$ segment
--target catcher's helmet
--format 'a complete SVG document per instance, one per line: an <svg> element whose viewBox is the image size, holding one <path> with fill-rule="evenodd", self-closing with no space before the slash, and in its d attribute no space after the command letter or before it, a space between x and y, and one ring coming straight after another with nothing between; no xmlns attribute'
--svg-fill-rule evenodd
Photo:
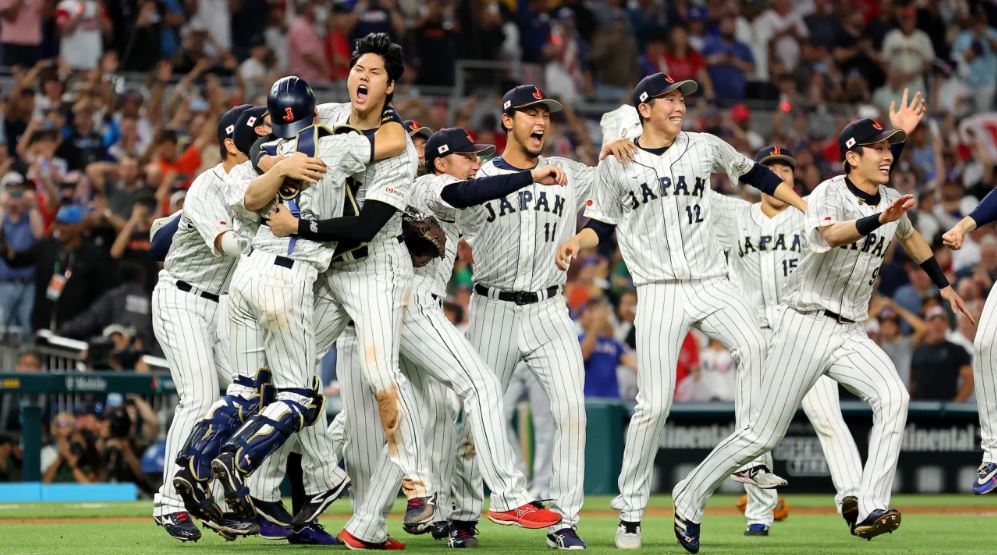
<svg viewBox="0 0 997 555"><path fill-rule="evenodd" d="M277 80L271 87L267 101L268 112L271 116L273 134L278 137L287 139L295 137L299 131L313 124L315 113L315 100L313 91L306 81L296 76L289 76Z"/></svg>

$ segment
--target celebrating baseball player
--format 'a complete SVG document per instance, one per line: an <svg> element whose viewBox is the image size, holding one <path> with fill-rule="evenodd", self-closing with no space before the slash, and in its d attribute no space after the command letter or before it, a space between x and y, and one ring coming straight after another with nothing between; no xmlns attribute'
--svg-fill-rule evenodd
<svg viewBox="0 0 997 555"><path fill-rule="evenodd" d="M163 484L154 500L154 518L171 536L183 541L200 539L200 533L191 520L190 515L222 527L225 533L239 535L253 531L252 524L224 519L206 486L210 480L209 459L199 458L195 452L200 425L194 426L203 417L207 420L232 418L230 425L241 423L237 415L240 410L248 414L255 411L255 400L229 399L216 403L220 383L228 385L234 377L226 342L218 329L227 316L220 304L226 291L241 250L225 200L228 174L247 157L236 148L236 142L251 141L256 135L255 129L236 126L239 118L250 106L242 105L223 113L218 124L218 138L224 161L196 178L189 191L187 207L155 234L158 241L170 241L163 269L153 295L154 330L167 358L180 398L167 438ZM253 378L236 378L252 388L255 384Z"/></svg>
<svg viewBox="0 0 997 555"><path fill-rule="evenodd" d="M942 297L972 320L962 299L949 285L928 244L905 215L915 200L886 186L894 158L889 145L905 141L906 131L886 128L874 119L861 119L845 126L838 139L846 174L821 182L810 196L805 222L806 248L798 268L790 275L783 306L775 317L758 400L747 422L721 443L674 489L676 538L688 552L698 552L701 520L706 500L725 477L740 464L770 450L783 438L799 403L821 375L827 375L870 403L874 415L867 462L863 470L855 521L849 523L852 534L868 539L898 529L902 515L888 506L910 397L890 358L868 336L862 323L867 317L869 300L890 241L895 236L911 258L918 262L939 289Z"/></svg>
<svg viewBox="0 0 997 555"><path fill-rule="evenodd" d="M726 270L711 220L713 196L706 194L712 172L723 172L801 209L806 205L787 183L765 166L757 164L712 134L682 132L686 96L699 89L695 81L677 81L659 72L643 79L634 90L634 101L642 121L642 133L635 141L639 149L632 163L609 157L599 164L599 181L585 214L591 219L584 229L563 243L557 251L557 266L566 270L573 256L608 239L617 225L621 251L637 287L638 307L635 321L639 364L637 405L629 426L619 484L620 493L612 503L621 513L615 545L630 550L641 546L640 522L650 494L652 465L674 393L676 364L682 341L691 325L727 345L738 364L736 407L737 422L745 422L756 392L764 353L764 341L742 293L726 277ZM739 473L739 479L766 488L785 484L762 461Z"/></svg>
<svg viewBox="0 0 997 555"><path fill-rule="evenodd" d="M788 277L797 266L804 247L804 214L770 195L762 194L761 202L752 204L735 197L713 193L717 204L714 217L722 246L727 253L732 279L746 295L767 343L770 338ZM825 455L836 492L835 502L838 510L848 520L854 520L861 477L861 460L854 440L841 414L837 382L822 375L803 399L802 406L816 433ZM747 501L745 512L748 524L745 536L768 536L778 501L777 491L746 484ZM793 183L796 162L789 150L775 145L757 151L755 162L766 166L787 183Z"/></svg>
<svg viewBox="0 0 997 555"><path fill-rule="evenodd" d="M997 489L997 362L997 314L997 295L993 288L989 294L983 309L979 327L974 340L972 362L974 374L974 385L980 421L981 447L983 451L983 458L972 488L975 494L982 495ZM974 210L943 235L943 243L950 248L957 250L961 248L966 234L997 219L997 195L991 190Z"/></svg>

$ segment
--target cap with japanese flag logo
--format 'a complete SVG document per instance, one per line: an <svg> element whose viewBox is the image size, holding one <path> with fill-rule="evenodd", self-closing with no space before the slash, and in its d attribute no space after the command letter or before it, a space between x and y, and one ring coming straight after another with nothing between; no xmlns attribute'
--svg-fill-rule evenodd
<svg viewBox="0 0 997 555"><path fill-rule="evenodd" d="M866 118L854 121L846 126L840 133L838 143L841 160L844 161L846 153L850 150L855 150L857 147L876 144L887 140L891 145L904 142L908 138L905 131L897 129L887 129L877 120Z"/></svg>
<svg viewBox="0 0 997 555"><path fill-rule="evenodd" d="M502 112L511 116L517 110L521 110L532 106L541 105L546 106L551 113L559 112L563 109L561 103L546 96L544 92L538 86L529 84L515 87L506 92L502 99Z"/></svg>
<svg viewBox="0 0 997 555"><path fill-rule="evenodd" d="M260 136L256 133L256 128L263 124L264 117L267 113L267 108L264 106L251 106L242 112L236 122L233 138L236 148L241 152L248 155L252 146Z"/></svg>
<svg viewBox="0 0 997 555"><path fill-rule="evenodd" d="M795 160L791 151L777 145L769 145L757 151L754 159L757 163L765 165L772 163L784 163L795 170L797 165Z"/></svg>
<svg viewBox="0 0 997 555"><path fill-rule="evenodd" d="M432 170L436 159L447 156L454 153L459 154L491 155L496 151L494 145L480 144L474 143L465 130L460 128L446 128L438 131L429 138L425 146L425 152L426 166Z"/></svg>
<svg viewBox="0 0 997 555"><path fill-rule="evenodd" d="M633 101L635 106L649 102L651 99L663 96L675 90L679 90L684 96L688 96L694 93L698 90L698 84L692 80L676 80L666 74L659 72L643 78L635 87Z"/></svg>
<svg viewBox="0 0 997 555"><path fill-rule="evenodd" d="M253 107L248 104L243 104L230 109L220 116L218 126L217 135L219 145L223 147L225 140L234 138L237 120L244 111Z"/></svg>

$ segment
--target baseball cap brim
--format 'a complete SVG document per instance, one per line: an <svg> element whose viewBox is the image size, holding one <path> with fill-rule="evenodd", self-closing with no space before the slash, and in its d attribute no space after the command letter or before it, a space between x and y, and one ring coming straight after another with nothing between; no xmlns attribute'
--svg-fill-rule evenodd
<svg viewBox="0 0 997 555"><path fill-rule="evenodd" d="M455 151L453 152L460 154L472 154L483 155L487 156L495 153L496 149L495 145L479 144L473 144L471 149Z"/></svg>
<svg viewBox="0 0 997 555"><path fill-rule="evenodd" d="M279 123L276 121L272 121L271 125L272 133L277 137L285 139L295 138L300 131L314 124L314 118L310 115L309 117L289 123Z"/></svg>
<svg viewBox="0 0 997 555"><path fill-rule="evenodd" d="M431 129L427 127L420 127L415 130L409 133L410 137L420 136L427 139L432 136L433 133Z"/></svg>
<svg viewBox="0 0 997 555"><path fill-rule="evenodd" d="M541 105L546 106L551 113L559 112L562 111L563 107L561 103L552 99L542 99L516 106L512 106L506 111L509 112L516 110L521 110L532 106Z"/></svg>
<svg viewBox="0 0 997 555"><path fill-rule="evenodd" d="M888 129L890 130L885 130L874 136L857 144L860 145L872 145L887 141L892 145L904 142L907 140L907 135L905 131L898 129Z"/></svg>
<svg viewBox="0 0 997 555"><path fill-rule="evenodd" d="M791 157L784 155L780 154L778 155L770 155L757 160L757 164L758 163L765 165L778 162L784 163L789 166L795 170L797 166L796 160Z"/></svg>
<svg viewBox="0 0 997 555"><path fill-rule="evenodd" d="M683 96L689 96L698 91L698 83L692 80L681 80L683 81L678 81L670 85L659 93L648 98L648 100L664 96L676 90L679 90ZM638 102L639 105L642 102Z"/></svg>

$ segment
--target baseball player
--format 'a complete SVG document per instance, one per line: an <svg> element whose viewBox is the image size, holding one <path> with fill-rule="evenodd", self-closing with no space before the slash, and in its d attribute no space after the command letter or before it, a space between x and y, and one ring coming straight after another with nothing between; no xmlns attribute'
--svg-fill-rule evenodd
<svg viewBox="0 0 997 555"><path fill-rule="evenodd" d="M352 319L364 355L361 359L365 379L377 396L381 424L389 445L388 454L404 471L403 488L410 502L404 520L409 526L431 523L434 510L430 494L433 489L430 476L417 459L422 447L421 415L413 407L416 402L398 382L404 379L398 371L398 339L402 310L410 295L412 264L406 248L401 243L401 212L407 204L409 189L415 176L418 155L401 125L403 121L389 105L395 85L404 70L401 47L393 43L386 34L370 34L356 42L351 61L351 69L347 84L351 99L350 104L325 104L318 107L318 119L325 124L348 124L359 129L377 130L377 135L398 133L403 147L350 181L350 189L355 188L355 200L361 206L359 216L331 219L311 218L312 224L299 230L300 238L314 238L313 233L332 234L342 237L329 270L323 273L316 288L315 321L317 354L325 354ZM296 524L313 520L329 503L315 498L295 518ZM282 463L274 461L263 471L278 484L283 474ZM328 431L324 427L305 432L325 435ZM278 206L277 215L287 209ZM375 145L382 146L380 137Z"/></svg>
<svg viewBox="0 0 997 555"><path fill-rule="evenodd" d="M433 133L432 129L422 126L416 120L405 120L404 125L413 143L419 158L419 169L425 169L425 147L426 143Z"/></svg>
<svg viewBox="0 0 997 555"><path fill-rule="evenodd" d="M905 215L914 202L913 195L902 195L887 186L893 155L889 145L906 140L905 131L885 128L876 120L862 119L845 126L838 139L846 173L820 183L810 196L805 222L806 247L797 269L790 275L782 307L775 318L759 392L748 420L720 444L674 488L676 538L688 552L698 553L701 517L707 499L723 479L739 465L773 448L783 437L799 403L821 375L827 375L870 403L874 415L867 462L863 470L856 520L849 525L853 534L868 539L899 528L901 514L888 506L906 418L909 395L889 357L868 337L863 326L874 284L891 239L896 237L910 257L918 262L939 289L942 297L973 320L963 301L949 285L928 244Z"/></svg>
<svg viewBox="0 0 997 555"><path fill-rule="evenodd" d="M992 288L985 303L973 346L973 363L975 392L979 411L981 430L981 447L983 451L983 458L971 491L980 496L997 489L997 368L995 368L995 359L997 332L997 295ZM971 213L943 235L943 243L950 248L957 250L961 248L966 234L997 219L997 195L992 190Z"/></svg>
<svg viewBox="0 0 997 555"><path fill-rule="evenodd" d="M465 422L474 438L474 448L493 497L489 519L500 524L536 528L550 527L562 519L558 514L531 503L523 475L515 469L511 448L506 436L502 413L493 409L502 403L498 380L467 341L445 317L442 307L457 251L457 211L503 197L531 184L564 185L563 172L553 166L471 180L479 168L478 154L493 154L494 146L475 144L463 129L441 129L426 142L426 173L414 183L409 201L415 212L435 215L447 237L441 257L415 269L412 301L403 317L400 347L401 370L421 392L429 393L430 382L440 382L461 398ZM387 542L383 516L391 507L401 475L396 467L378 465L392 470L387 477L369 473L354 481L364 493L356 492L361 499L354 507L354 515L340 536L349 547L369 547ZM362 386L361 371L348 363L358 361L355 344L348 336L354 333L348 326L339 345L345 350L336 371L343 388L347 438L362 436L365 423L376 416L370 391ZM441 459L454 457L454 416L445 393L434 392L431 410L439 420L432 429L430 452L440 452ZM383 459L382 446L372 442L357 442L354 447L349 440L344 448L348 463ZM475 546L474 522L454 522L450 543L454 548ZM312 222L292 220L284 231L292 233ZM437 494L446 499L449 480ZM270 226L278 230L278 217L273 217ZM359 452L350 457L351 448ZM437 467L447 464L438 460Z"/></svg>
<svg viewBox="0 0 997 555"><path fill-rule="evenodd" d="M219 308L219 302L227 291L232 273L241 251L224 199L226 191L226 175L246 158L235 146L237 119L249 106L244 105L231 109L221 116L218 126L218 140L224 161L196 178L189 191L186 209L165 224L171 229L157 229L159 242L169 241L164 266L153 294L154 331L168 361L179 396L179 402L167 435L163 484L154 499L154 519L173 537L181 541L198 541L200 533L190 518L190 514L206 520L222 516L216 505L210 513L199 509L192 499L200 493L205 500L212 497L203 486L211 478L207 467L190 464L190 456L182 447L195 428L195 424L217 400L220 382L228 386L234 376L226 349L227 345L218 334L218 320L225 317L225 312ZM254 411L251 401L233 401L234 410ZM237 534L249 531L247 524L230 531ZM240 137L255 132L239 130ZM247 379L247 386L254 387L253 379Z"/></svg>
<svg viewBox="0 0 997 555"><path fill-rule="evenodd" d="M525 362L543 385L550 400L556 425L553 478L551 486L552 507L563 519L549 530L547 546L559 549L581 549L586 548L576 529L583 498L585 419L583 391L584 369L575 329L561 292L566 277L551 264L557 245L574 233L577 213L584 202L595 178L594 169L564 158L542 156L552 112L560 111L561 105L533 85L521 85L503 95L502 125L508 136L504 154L483 165L477 175L494 176L552 165L563 170L568 186L552 190L536 182L499 199L458 211L457 225L474 252L475 292L470 304L471 322L466 336L497 375L504 391L519 360ZM457 511L464 515L480 514L482 498L478 486L457 499ZM627 151L623 141L614 145L620 157ZM465 432L459 444L473 441ZM480 477L464 478L478 484Z"/></svg>
<svg viewBox="0 0 997 555"><path fill-rule="evenodd" d="M714 213L714 222L718 230L721 245L727 253L732 279L746 295L767 343L772 333L771 323L775 320L788 277L796 267L803 250L804 214L771 196L763 194L759 203L752 204L738 198L716 194L717 209ZM822 375L803 398L802 406L816 433L823 449L837 494L835 500L838 511L853 520L861 477L861 460L853 438L841 414L837 382ZM767 536L778 500L777 491L746 484L747 501L745 512L748 524L745 536ZM776 146L769 146L757 151L755 161L768 167L787 183L793 183L796 162L789 150Z"/></svg>
<svg viewBox="0 0 997 555"><path fill-rule="evenodd" d="M674 395L676 367L681 344L691 325L727 346L738 365L735 411L737 422L745 421L754 399L764 354L764 341L743 295L726 277L726 269L711 219L714 197L706 193L712 172L726 172L733 181L742 181L797 207L805 206L791 186L762 164L757 164L714 135L682 131L686 97L699 89L695 81L677 81L659 72L643 79L635 88L633 101L642 121L642 135L634 141L640 149L631 164L609 157L599 164L599 183L584 215L592 219L584 229L564 242L557 251L557 267L565 270L582 249L593 248L608 239L617 225L621 251L637 287L638 305L635 323L639 364L637 406L628 427L623 466L619 480L620 493L612 503L621 513L615 542L619 548L634 549L641 546L640 521L649 496L651 472L659 440ZM766 488L786 483L770 472L771 465L757 464L739 474L739 479Z"/></svg>
<svg viewBox="0 0 997 555"><path fill-rule="evenodd" d="M313 319L313 285L332 260L334 247L297 237L278 238L265 226L260 226L249 253L240 262L233 277L230 306L230 338L232 357L241 376L266 364L273 370L277 399L247 421L222 445L219 455L210 463L214 476L224 485L226 500L238 518L255 519L256 511L243 480L293 434L317 422L325 433L324 397L314 371L316 358ZM294 76L275 81L268 96L267 111L274 117L272 131L278 138L277 153L286 157L248 185L243 202L245 209L261 211L285 201L290 209L308 217L330 217L342 214L347 177L364 170L371 161L394 154L376 140L384 136L377 133L370 139L358 133L325 134L317 124L314 96L307 83ZM303 451L321 466L322 492L336 498L348 484L348 477L335 465L329 442L308 435L300 437ZM246 385L234 383L227 389L230 396L248 396ZM285 183L286 178L298 179L297 185Z"/></svg>

